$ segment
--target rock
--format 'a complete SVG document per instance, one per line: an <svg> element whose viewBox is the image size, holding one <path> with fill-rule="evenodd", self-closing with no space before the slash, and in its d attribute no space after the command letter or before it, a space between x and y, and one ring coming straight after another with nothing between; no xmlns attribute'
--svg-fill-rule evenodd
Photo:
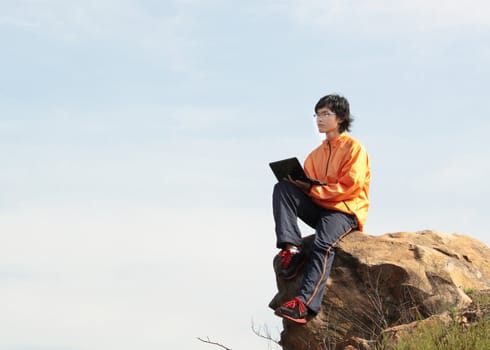
<svg viewBox="0 0 490 350"><path fill-rule="evenodd" d="M452 319L447 312L437 315L433 315L423 320L419 321L415 321L410 323L392 327L385 329L382 333L385 338L391 342L397 342L402 339L406 339L416 333L419 329L423 329L427 327L432 327L438 325L445 326L449 325L452 321Z"/></svg>
<svg viewBox="0 0 490 350"><path fill-rule="evenodd" d="M450 307L462 308L470 304L471 300L464 291L490 290L490 249L481 242L466 236L455 234L446 234L430 231L392 233L379 236L372 236L355 231L343 239L337 248L332 270L327 285L321 311L305 325L299 325L284 319L280 345L286 350L344 349L349 346L359 349L367 349L369 342L363 343L359 339L374 341L385 329L401 325L442 313ZM274 309L297 294L303 277L302 271L295 279L288 281L277 278L278 293L269 304ZM305 252L308 256L314 236L308 236L303 239ZM358 339L357 344L349 343L349 339Z"/></svg>

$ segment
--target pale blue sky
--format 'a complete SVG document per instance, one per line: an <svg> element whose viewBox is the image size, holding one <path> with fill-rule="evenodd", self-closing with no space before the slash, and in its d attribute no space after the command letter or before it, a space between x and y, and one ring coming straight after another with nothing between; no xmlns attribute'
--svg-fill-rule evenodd
<svg viewBox="0 0 490 350"><path fill-rule="evenodd" d="M322 139L313 125L313 106L321 96L335 91L348 97L355 120L351 134L365 144L372 161L371 208L365 230L370 234L429 229L468 235L490 245L487 227L490 168L490 129L488 97L490 78L490 6L483 0L464 1L310 0L235 1L213 0L85 0L0 0L0 142L1 146L0 247L0 329L0 350L204 349L211 346L197 342L196 337L208 337L236 349L268 349L268 343L252 334L250 324L268 325L276 336L281 322L266 306L276 291L271 261L275 252L270 195L274 180L267 163L294 155L302 160Z"/></svg>

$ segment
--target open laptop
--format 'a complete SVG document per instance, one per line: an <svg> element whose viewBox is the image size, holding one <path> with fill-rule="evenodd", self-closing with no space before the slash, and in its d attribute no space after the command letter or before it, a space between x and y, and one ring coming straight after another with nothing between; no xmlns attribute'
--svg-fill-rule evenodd
<svg viewBox="0 0 490 350"><path fill-rule="evenodd" d="M269 163L269 165L279 182L290 175L293 180L299 180L307 182L318 185L325 185L326 183L315 179L309 178L306 174L298 159L295 157L285 159Z"/></svg>

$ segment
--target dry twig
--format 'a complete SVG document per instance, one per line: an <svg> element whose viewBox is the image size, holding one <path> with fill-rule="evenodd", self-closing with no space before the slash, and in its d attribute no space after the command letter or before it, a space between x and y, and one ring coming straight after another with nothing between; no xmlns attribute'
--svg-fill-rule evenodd
<svg viewBox="0 0 490 350"><path fill-rule="evenodd" d="M215 345L220 347L226 350L232 350L232 349L225 346L219 343L211 341L208 336L207 339L203 339L199 337L197 337L198 340L205 343Z"/></svg>

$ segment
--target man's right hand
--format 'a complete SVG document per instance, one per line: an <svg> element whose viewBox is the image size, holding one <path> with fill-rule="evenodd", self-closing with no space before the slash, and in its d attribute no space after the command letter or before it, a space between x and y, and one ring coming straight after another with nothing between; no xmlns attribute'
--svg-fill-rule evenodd
<svg viewBox="0 0 490 350"><path fill-rule="evenodd" d="M285 180L291 183L300 189L304 191L309 192L311 189L312 185L311 183L299 180L293 180L289 174L288 176Z"/></svg>

